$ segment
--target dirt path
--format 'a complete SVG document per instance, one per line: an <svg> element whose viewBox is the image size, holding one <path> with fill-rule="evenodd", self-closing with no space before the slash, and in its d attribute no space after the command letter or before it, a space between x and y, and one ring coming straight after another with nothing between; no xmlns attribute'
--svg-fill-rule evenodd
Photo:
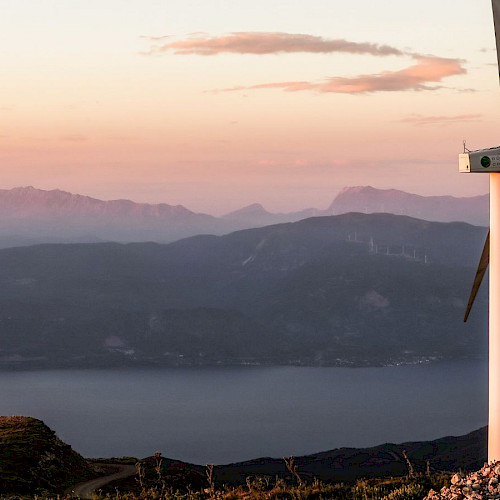
<svg viewBox="0 0 500 500"><path fill-rule="evenodd" d="M112 481L128 477L133 475L136 473L136 469L135 465L114 464L111 463L107 464L100 464L101 467L108 470L108 474L89 481L82 482L66 490L66 494L70 495L75 498L86 499L90 499L92 494L97 490Z"/></svg>

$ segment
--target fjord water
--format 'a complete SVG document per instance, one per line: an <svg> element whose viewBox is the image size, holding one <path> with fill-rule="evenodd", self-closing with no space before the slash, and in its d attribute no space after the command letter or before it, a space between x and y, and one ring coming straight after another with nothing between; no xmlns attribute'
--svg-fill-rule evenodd
<svg viewBox="0 0 500 500"><path fill-rule="evenodd" d="M160 450L164 456L194 463L227 463L265 456L279 457L312 453L340 447L364 447L383 443L433 439L447 435L463 434L487 424L487 364L479 361L455 361L430 364L374 368L261 367L101 370L57 370L1 373L0 395L1 415L20 414L40 418L77 451L88 457L135 456L141 458Z"/></svg>

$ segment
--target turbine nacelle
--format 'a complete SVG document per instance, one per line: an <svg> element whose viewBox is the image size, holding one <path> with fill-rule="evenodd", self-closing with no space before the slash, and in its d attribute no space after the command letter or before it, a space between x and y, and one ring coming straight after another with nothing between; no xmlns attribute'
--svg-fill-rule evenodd
<svg viewBox="0 0 500 500"><path fill-rule="evenodd" d="M500 147L494 147L492 148L465 152L459 155L459 172L475 172L473 173L481 172L485 173L500 172Z"/></svg>

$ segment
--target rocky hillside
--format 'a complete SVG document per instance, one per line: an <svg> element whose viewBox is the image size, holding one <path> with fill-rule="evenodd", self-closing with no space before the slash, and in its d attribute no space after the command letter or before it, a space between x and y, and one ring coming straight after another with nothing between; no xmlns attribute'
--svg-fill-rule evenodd
<svg viewBox="0 0 500 500"><path fill-rule="evenodd" d="M30 417L12 416L0 416L0 494L16 493L21 494L29 494L49 492L53 494L62 492L65 486L92 476L92 470L85 460L68 445L59 440L53 431L39 420Z"/></svg>
<svg viewBox="0 0 500 500"><path fill-rule="evenodd" d="M439 492L431 490L424 500L477 500L496 499L500 498L500 462L493 462L491 463L485 463L482 468L469 474L465 474L461 472L454 474L451 479L451 486L442 488Z"/></svg>

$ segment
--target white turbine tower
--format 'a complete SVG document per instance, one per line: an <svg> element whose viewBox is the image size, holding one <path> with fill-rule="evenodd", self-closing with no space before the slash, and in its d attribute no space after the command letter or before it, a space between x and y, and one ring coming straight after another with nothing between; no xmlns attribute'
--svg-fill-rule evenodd
<svg viewBox="0 0 500 500"><path fill-rule="evenodd" d="M465 152L459 155L459 172L476 172L489 173L490 183L490 230L487 236L471 292L464 320L466 321L489 262L490 268L489 311L489 409L488 432L488 462L500 461L500 147L482 150ZM492 0L498 64L500 70L500 0Z"/></svg>

